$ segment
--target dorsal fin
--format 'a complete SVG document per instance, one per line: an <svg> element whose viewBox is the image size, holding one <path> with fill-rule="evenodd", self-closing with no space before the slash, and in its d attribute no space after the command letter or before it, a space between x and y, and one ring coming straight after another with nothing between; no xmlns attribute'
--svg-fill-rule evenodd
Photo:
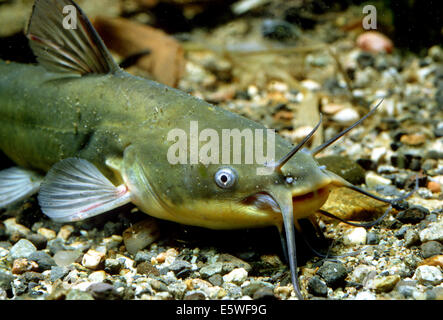
<svg viewBox="0 0 443 320"><path fill-rule="evenodd" d="M30 40L30 45L40 64L50 71L61 73L78 74L82 75L91 73L100 74L114 73L120 69L113 59L100 37L82 10L72 0L36 0L33 9L27 30L26 35ZM70 14L76 19L75 23L71 19ZM74 29L66 28L66 26L75 27Z"/></svg>

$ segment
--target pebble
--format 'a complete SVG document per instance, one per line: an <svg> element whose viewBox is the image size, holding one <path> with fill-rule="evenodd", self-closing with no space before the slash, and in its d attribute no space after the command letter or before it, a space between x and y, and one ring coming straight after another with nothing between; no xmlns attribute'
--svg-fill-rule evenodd
<svg viewBox="0 0 443 320"><path fill-rule="evenodd" d="M271 39L276 40L282 41L292 39L296 37L298 32L295 26L283 20L275 19L265 19L262 24L261 30L263 37Z"/></svg>
<svg viewBox="0 0 443 320"><path fill-rule="evenodd" d="M84 300L82 301L90 300L94 300L94 299L90 293L84 291L73 289L71 289L67 294L65 299L68 300Z"/></svg>
<svg viewBox="0 0 443 320"><path fill-rule="evenodd" d="M56 232L50 229L44 228L39 228L37 231L37 233L43 236L48 240L52 240L52 239L56 238Z"/></svg>
<svg viewBox="0 0 443 320"><path fill-rule="evenodd" d="M70 236L71 236L74 231L74 227L71 225L65 225L61 227L57 235L57 237L62 239L66 241L67 240L68 240Z"/></svg>
<svg viewBox="0 0 443 320"><path fill-rule="evenodd" d="M30 229L16 222L16 218L10 218L3 221L6 230L6 234L11 235L15 233L17 233L23 238L25 238L31 231Z"/></svg>
<svg viewBox="0 0 443 320"><path fill-rule="evenodd" d="M83 256L82 261L82 265L87 268L92 269L97 269L103 261L105 255L101 252L91 249Z"/></svg>
<svg viewBox="0 0 443 320"><path fill-rule="evenodd" d="M379 243L380 239L377 233L373 232L368 232L367 237L367 244L370 245L375 245Z"/></svg>
<svg viewBox="0 0 443 320"><path fill-rule="evenodd" d="M405 234L404 239L404 244L406 247L410 247L416 244L418 244L420 239L419 236L418 232L414 229L408 229Z"/></svg>
<svg viewBox="0 0 443 320"><path fill-rule="evenodd" d="M422 134L411 134L409 135L405 135L401 136L400 141L402 143L412 146L418 146L424 144L426 141L426 136Z"/></svg>
<svg viewBox="0 0 443 320"><path fill-rule="evenodd" d="M398 282L395 288L395 290L399 292L401 294L406 298L411 298L415 295L416 295L417 290L416 285L417 285L417 281L406 280L402 280Z"/></svg>
<svg viewBox="0 0 443 320"><path fill-rule="evenodd" d="M391 184L392 183L391 180L385 178L373 172L368 172L365 177L365 182L368 187L372 189L376 188L378 186L386 186Z"/></svg>
<svg viewBox="0 0 443 320"><path fill-rule="evenodd" d="M391 40L387 37L381 33L376 31L366 31L357 37L356 42L357 46L361 49L369 52L378 53L382 52L391 53L393 49L393 44Z"/></svg>
<svg viewBox="0 0 443 320"><path fill-rule="evenodd" d="M344 281L347 276L347 270L343 264L334 262L326 261L318 270L317 272L320 277L323 278L328 286L334 289L344 284Z"/></svg>
<svg viewBox="0 0 443 320"><path fill-rule="evenodd" d="M345 124L352 123L358 120L359 120L360 116L358 112L355 110L351 108L346 108L342 110L341 110L334 114L335 115L331 119L341 124Z"/></svg>
<svg viewBox="0 0 443 320"><path fill-rule="evenodd" d="M119 260L115 259L106 259L104 265L104 270L108 273L112 275L114 274L118 274L122 268L122 265ZM138 273L138 269L137 267L137 271Z"/></svg>
<svg viewBox="0 0 443 320"><path fill-rule="evenodd" d="M318 276L314 276L308 280L308 292L314 295L315 296L326 297L328 292L328 288L325 282L322 280Z"/></svg>
<svg viewBox="0 0 443 320"><path fill-rule="evenodd" d="M345 245L350 245L350 246L354 245L358 245L365 244L367 239L367 232L365 228L361 227L355 227L357 228L352 228L346 231L343 236L343 241Z"/></svg>
<svg viewBox="0 0 443 320"><path fill-rule="evenodd" d="M232 255L228 254L220 254L217 260L217 262L221 262L223 263L222 272L224 273L228 273L237 268L243 268L248 272L250 272L252 268L250 264Z"/></svg>
<svg viewBox="0 0 443 320"><path fill-rule="evenodd" d="M421 206L412 206L407 209L403 211L401 211L397 214L396 219L405 224L416 224L423 220L430 213L429 210Z"/></svg>
<svg viewBox="0 0 443 320"><path fill-rule="evenodd" d="M382 292L388 292L392 291L395 286L400 280L400 276L396 274L397 275L393 275L378 277L374 278L373 283L373 287L375 291L379 293Z"/></svg>
<svg viewBox="0 0 443 320"><path fill-rule="evenodd" d="M362 292L358 292L355 298L355 300L376 300L376 296L372 292L366 291L360 291Z"/></svg>
<svg viewBox="0 0 443 320"><path fill-rule="evenodd" d="M441 272L439 268L434 266L423 265L418 267L417 268L415 272L414 277L416 279L422 284L438 285L439 284L443 281L443 277Z"/></svg>
<svg viewBox="0 0 443 320"><path fill-rule="evenodd" d="M228 282L236 284L241 284L246 280L248 276L248 272L243 268L238 268L231 271L231 272L223 276L223 280L224 282Z"/></svg>
<svg viewBox="0 0 443 320"><path fill-rule="evenodd" d="M24 258L21 258L14 260L12 268L12 273L15 274L19 275L29 271L38 271L38 265L35 261L31 261Z"/></svg>
<svg viewBox="0 0 443 320"><path fill-rule="evenodd" d="M61 266L68 266L77 261L82 254L83 253L79 250L60 250L55 253L53 257L56 264L56 265Z"/></svg>
<svg viewBox="0 0 443 320"><path fill-rule="evenodd" d="M423 243L420 248L422 255L425 259L433 256L443 254L443 246L440 242L434 241L430 241Z"/></svg>
<svg viewBox="0 0 443 320"><path fill-rule="evenodd" d="M150 218L139 222L133 225L127 229L123 232L123 241L125 245L127 251L131 254L135 255L139 251L151 244L158 239L160 235L158 225L155 219Z"/></svg>
<svg viewBox="0 0 443 320"><path fill-rule="evenodd" d="M51 268L50 277L50 281L53 282L59 279L61 279L65 277L69 273L69 269L65 267L62 267L56 266Z"/></svg>
<svg viewBox="0 0 443 320"><path fill-rule="evenodd" d="M39 250L45 249L47 245L47 239L43 235L35 233L31 233L26 236L26 239L32 242L36 247Z"/></svg>
<svg viewBox="0 0 443 320"><path fill-rule="evenodd" d="M99 283L93 283L88 286L86 291L90 293L96 300L112 300L119 299L119 295L112 285L107 283L101 282L97 282Z"/></svg>
<svg viewBox="0 0 443 320"><path fill-rule="evenodd" d="M426 259L421 262L421 265L438 266L438 267L443 268L443 255L437 255Z"/></svg>
<svg viewBox="0 0 443 320"><path fill-rule="evenodd" d="M435 222L437 223L432 223L426 228L422 230L419 234L421 242L434 241L432 240L443 242L443 222Z"/></svg>
<svg viewBox="0 0 443 320"><path fill-rule="evenodd" d="M27 258L33 253L37 251L37 248L30 241L25 239L22 239L12 246L9 252L8 259L12 261L19 258Z"/></svg>
<svg viewBox="0 0 443 320"><path fill-rule="evenodd" d="M4 270L0 268L0 288L6 291L11 289L11 283L13 282L14 278L14 277L11 272Z"/></svg>
<svg viewBox="0 0 443 320"><path fill-rule="evenodd" d="M137 266L137 273L150 276L151 274L157 276L160 274L158 269L151 264L151 263L146 261L146 262L139 263Z"/></svg>
<svg viewBox="0 0 443 320"><path fill-rule="evenodd" d="M92 272L88 277L89 280L93 282L103 282L106 278L106 272L102 270L100 270L98 271Z"/></svg>
<svg viewBox="0 0 443 320"><path fill-rule="evenodd" d="M359 265L353 270L351 278L354 281L363 285L364 285L368 277L368 275L376 270L375 266L363 265Z"/></svg>
<svg viewBox="0 0 443 320"><path fill-rule="evenodd" d="M50 270L52 266L55 266L56 264L54 260L50 255L43 251L36 251L30 255L28 259L37 263L41 272L48 270Z"/></svg>
<svg viewBox="0 0 443 320"><path fill-rule="evenodd" d="M201 268L199 272L203 279L207 279L217 274L220 274L222 271L223 265L224 264L220 262L216 262L205 266Z"/></svg>
<svg viewBox="0 0 443 320"><path fill-rule="evenodd" d="M433 193L439 193L441 191L441 187L440 183L433 181L429 181L427 185L427 188Z"/></svg>

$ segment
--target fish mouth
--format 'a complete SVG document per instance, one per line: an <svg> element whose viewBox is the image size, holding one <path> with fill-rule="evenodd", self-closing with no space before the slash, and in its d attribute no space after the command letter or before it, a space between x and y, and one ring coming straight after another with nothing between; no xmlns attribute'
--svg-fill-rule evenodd
<svg viewBox="0 0 443 320"><path fill-rule="evenodd" d="M327 199L331 187L327 185L313 191L302 194L297 194L292 196L293 210L295 219L299 219L308 216L320 208ZM277 213L281 213L280 205L274 198L273 196L266 192L259 192L244 199L242 203L249 206L252 206L258 210Z"/></svg>

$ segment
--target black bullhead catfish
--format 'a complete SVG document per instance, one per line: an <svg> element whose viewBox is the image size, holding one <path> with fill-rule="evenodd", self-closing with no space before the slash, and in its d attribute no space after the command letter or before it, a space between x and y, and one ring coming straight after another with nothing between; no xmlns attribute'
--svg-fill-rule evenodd
<svg viewBox="0 0 443 320"><path fill-rule="evenodd" d="M294 236L297 220L308 217L319 210L327 199L331 188L335 186L346 186L392 205L398 200L382 199L352 185L318 164L314 156L373 113L375 108L348 129L310 152L303 147L321 123L298 145L294 146L262 125L210 104L183 92L152 81L131 75L120 69L81 9L71 0L36 0L26 34L39 64L31 65L0 61L0 148L17 166L0 172L0 207L8 207L36 193L42 212L56 221L65 222L82 220L130 203L151 216L184 224L216 229L224 229L275 226L279 229L290 266L294 290L298 298L302 298L297 278L296 250ZM76 12L76 27L65 23L66 12Z"/></svg>

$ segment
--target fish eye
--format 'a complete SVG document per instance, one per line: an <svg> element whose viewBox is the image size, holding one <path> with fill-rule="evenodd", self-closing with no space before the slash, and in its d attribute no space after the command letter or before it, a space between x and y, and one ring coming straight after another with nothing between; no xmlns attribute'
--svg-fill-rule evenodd
<svg viewBox="0 0 443 320"><path fill-rule="evenodd" d="M237 180L237 173L234 169L230 168L220 168L216 173L214 178L217 185L221 188L225 189L229 188L233 186Z"/></svg>

